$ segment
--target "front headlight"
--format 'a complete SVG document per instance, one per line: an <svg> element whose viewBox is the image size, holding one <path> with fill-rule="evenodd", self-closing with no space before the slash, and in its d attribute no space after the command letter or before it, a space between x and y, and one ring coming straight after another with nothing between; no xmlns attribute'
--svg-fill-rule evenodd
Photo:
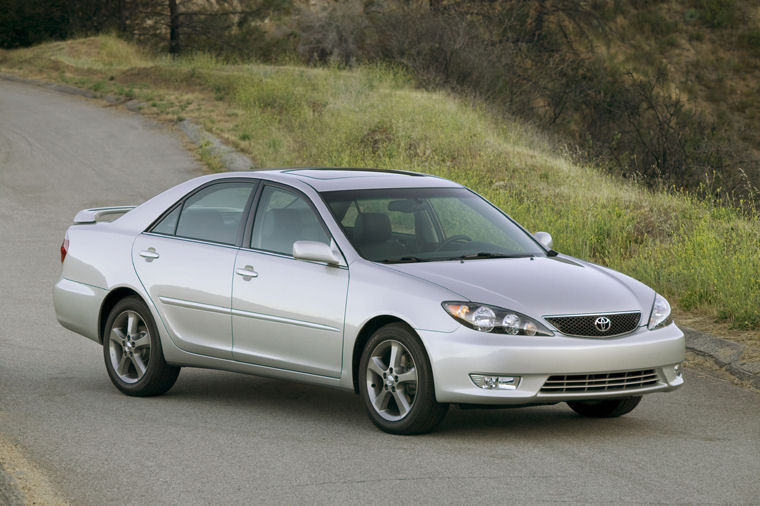
<svg viewBox="0 0 760 506"><path fill-rule="evenodd" d="M531 336L535 335L544 336L554 336L553 332L537 321L527 316L517 312L489 305L466 302L445 302L441 304L448 314L467 327L484 332L500 333L501 334Z"/></svg>
<svg viewBox="0 0 760 506"><path fill-rule="evenodd" d="M651 330L664 327L672 323L671 308L669 304L665 298L656 293L649 320L648 327Z"/></svg>

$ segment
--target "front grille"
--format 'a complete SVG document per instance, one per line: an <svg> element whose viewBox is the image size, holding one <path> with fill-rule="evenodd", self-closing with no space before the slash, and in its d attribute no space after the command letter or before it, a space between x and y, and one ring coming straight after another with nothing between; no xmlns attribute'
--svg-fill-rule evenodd
<svg viewBox="0 0 760 506"><path fill-rule="evenodd" d="M635 390L648 387L655 386L660 382L658 376L654 369L645 370L579 375L557 375L549 377L539 392L549 394L566 393L605 392Z"/></svg>
<svg viewBox="0 0 760 506"><path fill-rule="evenodd" d="M545 317L545 319L565 335L581 337L610 337L628 333L637 328L642 313L636 312L606 314L584 315L556 316ZM599 318L605 318L609 319L609 327L606 331L599 330L595 324Z"/></svg>

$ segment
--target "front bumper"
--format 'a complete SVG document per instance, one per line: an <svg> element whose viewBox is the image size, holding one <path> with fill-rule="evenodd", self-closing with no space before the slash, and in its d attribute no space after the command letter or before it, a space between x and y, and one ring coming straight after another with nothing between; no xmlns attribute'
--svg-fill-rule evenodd
<svg viewBox="0 0 760 506"><path fill-rule="evenodd" d="M685 336L674 323L664 328L652 331L643 326L633 333L622 337L602 339L566 337L512 336L484 333L462 327L451 333L417 330L429 355L434 378L437 402L451 403L505 405L540 404L576 400L614 398L676 389L683 384L683 378L674 368L685 359ZM651 370L654 380L646 384L606 389L594 387L586 391L557 391L543 388L550 376L579 375L592 375ZM470 378L470 374L520 377L519 383L514 390L483 389L475 385Z"/></svg>

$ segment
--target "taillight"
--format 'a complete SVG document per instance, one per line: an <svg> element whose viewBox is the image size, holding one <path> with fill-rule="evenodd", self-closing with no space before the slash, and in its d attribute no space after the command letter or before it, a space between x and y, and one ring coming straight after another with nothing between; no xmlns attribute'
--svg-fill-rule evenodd
<svg viewBox="0 0 760 506"><path fill-rule="evenodd" d="M66 232L65 236L60 248L61 262L62 264L67 254L67 251L69 247L69 237L68 232Z"/></svg>

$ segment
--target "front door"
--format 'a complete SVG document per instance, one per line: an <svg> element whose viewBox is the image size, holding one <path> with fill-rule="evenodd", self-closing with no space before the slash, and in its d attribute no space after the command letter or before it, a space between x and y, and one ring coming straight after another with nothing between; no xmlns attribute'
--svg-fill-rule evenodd
<svg viewBox="0 0 760 506"><path fill-rule="evenodd" d="M304 195L276 186L266 186L262 191L255 218L250 244L239 252L235 265L232 294L233 357L237 360L272 367L338 378L341 372L344 315L348 281L348 269L292 258L292 244L298 240L313 240L330 244L331 239L317 213Z"/></svg>

